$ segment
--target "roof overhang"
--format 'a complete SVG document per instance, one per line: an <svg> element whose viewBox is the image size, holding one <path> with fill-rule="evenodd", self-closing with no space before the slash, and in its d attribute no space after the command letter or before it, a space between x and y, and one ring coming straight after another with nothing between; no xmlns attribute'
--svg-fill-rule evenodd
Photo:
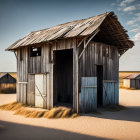
<svg viewBox="0 0 140 140"><path fill-rule="evenodd" d="M114 12L108 12L103 14L85 19L75 21L66 23L42 30L36 31L30 33L26 36L24 38L20 39L14 43L9 47L5 50L12 51L13 51L21 47L23 47L37 44L42 43L48 43L54 41L54 40L63 39L69 38L90 36L94 34L94 32L98 29L100 29L100 31L98 34L98 35L102 34L102 37L104 34L104 36L102 40L107 40L111 45L111 42L113 46L118 46L118 50L119 48L120 52L123 52L134 46L134 42L130 40L126 32L127 32L123 27L118 20L116 14L115 16Z"/></svg>

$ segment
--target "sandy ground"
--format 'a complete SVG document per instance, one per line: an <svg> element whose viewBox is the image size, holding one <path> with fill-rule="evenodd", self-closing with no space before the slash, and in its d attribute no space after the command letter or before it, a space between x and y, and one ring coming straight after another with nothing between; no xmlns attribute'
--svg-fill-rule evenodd
<svg viewBox="0 0 140 140"><path fill-rule="evenodd" d="M121 89L120 92L120 104L123 105L127 106L127 108L128 109L117 112L102 111L101 114L95 114L97 115L90 114L84 115L74 119L49 119L41 118L37 119L25 118L21 116L13 115L13 112L7 111L1 111L0 109L0 140L39 140L37 139L44 140L51 140L51 139L55 140L59 139L60 140L78 140L78 139L82 140L105 139L119 139L128 140L126 139L135 140L139 140L140 138L140 90L129 90ZM0 94L0 104L2 104L10 102L15 100L15 95L7 95Z"/></svg>

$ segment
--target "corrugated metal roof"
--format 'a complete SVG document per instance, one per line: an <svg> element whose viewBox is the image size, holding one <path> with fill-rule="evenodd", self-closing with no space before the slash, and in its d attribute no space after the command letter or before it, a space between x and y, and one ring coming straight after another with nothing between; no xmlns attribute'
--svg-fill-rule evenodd
<svg viewBox="0 0 140 140"><path fill-rule="evenodd" d="M24 38L20 39L13 44L8 48L5 50L13 50L19 47L26 46L43 42L47 42L58 39L63 38L68 38L75 37L86 36L91 35L94 31L98 29L107 16L112 15L116 16L115 15L114 12L108 12L97 16L95 16L85 19L75 21L66 23L42 30L36 31L30 33L26 36ZM126 39L128 42L128 44L130 40L126 37ZM131 44L130 46L132 47L132 42L129 43ZM125 30L124 33L125 35Z"/></svg>
<svg viewBox="0 0 140 140"><path fill-rule="evenodd" d="M137 74L132 74L123 78L124 79L140 79L140 73L135 73Z"/></svg>

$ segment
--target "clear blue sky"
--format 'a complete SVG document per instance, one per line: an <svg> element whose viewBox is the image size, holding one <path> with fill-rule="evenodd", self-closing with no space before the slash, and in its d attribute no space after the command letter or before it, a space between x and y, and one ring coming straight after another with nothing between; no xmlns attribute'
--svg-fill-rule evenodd
<svg viewBox="0 0 140 140"><path fill-rule="evenodd" d="M100 14L109 11L114 11L118 17L118 18L121 23L128 31L129 36L135 41L135 45L133 49L131 49L122 56L120 60L120 70L131 70L136 71L134 70L140 71L140 0L49 0L0 0L0 72L12 72L16 71L16 59L14 53L5 51L4 50L18 39L23 37L32 31L42 29L70 21L86 18Z"/></svg>

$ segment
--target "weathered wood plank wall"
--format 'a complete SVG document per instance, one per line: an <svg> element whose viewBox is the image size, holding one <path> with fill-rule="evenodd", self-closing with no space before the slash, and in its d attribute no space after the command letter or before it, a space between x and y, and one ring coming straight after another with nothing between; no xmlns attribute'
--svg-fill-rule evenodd
<svg viewBox="0 0 140 140"><path fill-rule="evenodd" d="M35 103L35 75L31 74L31 76L29 73L28 78L28 86L27 90L28 88L27 95L27 104L29 105L33 105L34 107Z"/></svg>
<svg viewBox="0 0 140 140"><path fill-rule="evenodd" d="M133 88L140 89L140 79L129 79L130 83L130 88ZM126 80L126 79L125 78L125 80Z"/></svg>
<svg viewBox="0 0 140 140"><path fill-rule="evenodd" d="M9 93L15 93L16 91L16 83L3 83L1 84L0 85L0 92Z"/></svg>
<svg viewBox="0 0 140 140"><path fill-rule="evenodd" d="M74 47L72 46L76 43L73 43L73 39L67 39L65 40L60 40L51 45L47 44L40 46L42 48L41 51L41 56L34 57L30 57L29 49L28 47L20 48L22 49L21 52L19 48L17 51L17 74L18 72L17 81L17 101L30 104L35 104L34 95L35 94L34 91L34 74L40 74L38 73L47 74L47 108L52 108L53 106L53 50L57 50L70 49ZM21 61L21 54L23 59ZM19 53L23 52L22 53L22 54ZM31 73L32 75L32 76L30 75ZM27 79L29 78L30 80Z"/></svg>
<svg viewBox="0 0 140 140"><path fill-rule="evenodd" d="M117 48L101 43L99 43L91 41L80 59L78 59L78 55L79 55L83 48L83 44L77 50L76 43L76 39L67 39L63 40L60 40L56 42L55 41L52 45L46 44L42 45L41 54L43 55L35 57L30 57L28 46L23 48L22 49L23 60L20 60L20 49L17 50L17 74L18 72L17 81L17 101L34 104L34 99L31 102L31 98L34 98L34 96L32 93L32 97L27 95L30 92L34 93L33 88L35 87L30 87L31 85L31 81L33 82L34 78L30 81L27 79L30 77L29 74L33 74L42 73L47 75L47 104L47 108L52 108L53 106L53 102L55 99L55 94L53 94L54 87L53 84L53 51L55 50L72 49L73 47L73 107L75 111L79 108L77 107L78 103L78 95L77 93L81 91L81 77L95 77L97 76L96 71L96 65L103 65L103 79L106 80L114 80L118 81L118 65L119 63L118 52ZM28 82L28 87L27 85Z"/></svg>
<svg viewBox="0 0 140 140"><path fill-rule="evenodd" d="M118 49L112 46L101 43L93 42L91 42L86 49L84 54L82 56L79 61L79 91L81 86L81 82L80 78L83 77L97 77L96 66L97 65L103 65L103 79L106 80L114 80L118 81L118 68L119 60L118 53ZM81 50L82 49L79 49L79 55Z"/></svg>
<svg viewBox="0 0 140 140"><path fill-rule="evenodd" d="M95 110L97 107L97 97L93 97L96 98L96 103L95 102L92 98L89 99L88 96L89 98L88 94L84 94L83 91L81 80L82 77L97 77L97 65L102 65L103 67L103 80L104 80L108 81L103 85L107 87L107 89L106 93L104 87L103 90L103 106L110 104L118 104L119 100L118 81L118 74L119 62L118 49L115 47L101 43L94 42L90 42L84 53L80 59L79 62L79 96L80 96L79 100L80 107L82 103L84 105L86 99L88 98L89 102L92 100L92 106ZM88 101L85 106L82 106L81 112L84 112L84 110L91 112L91 110L93 111L89 105L88 107ZM79 55L83 48L79 48ZM115 81L114 83L110 83L109 81ZM96 94L92 94L92 96L93 96L99 93L94 93ZM87 93L86 89L84 92ZM94 102L96 105L96 108L94 104ZM104 94L107 93L107 96ZM83 96L84 95L86 96Z"/></svg>
<svg viewBox="0 0 140 140"><path fill-rule="evenodd" d="M22 49L21 52L19 48L17 51L17 101L20 102L25 103L26 105L27 101L27 90L28 74L28 51L27 47L21 48ZM22 58L21 60L21 56L22 54Z"/></svg>

